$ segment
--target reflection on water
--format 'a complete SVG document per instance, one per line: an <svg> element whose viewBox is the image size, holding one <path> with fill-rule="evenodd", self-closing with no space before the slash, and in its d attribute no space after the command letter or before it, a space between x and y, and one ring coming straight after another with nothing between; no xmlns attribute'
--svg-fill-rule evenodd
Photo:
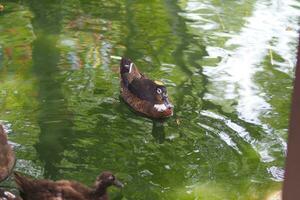
<svg viewBox="0 0 300 200"><path fill-rule="evenodd" d="M241 118L252 123L261 124L259 117L271 111L271 105L267 102L268 98L267 94L253 81L255 74L263 73L263 66L261 64L266 56L275 68L283 68L282 71L292 74L291 70L295 65L295 57L288 56L295 48L290 49L290 43L296 40L298 36L296 32L297 28L293 22L297 21L299 14L295 9L291 7L293 1L276 1L271 2L267 1L260 1L255 4L252 16L247 19L245 27L236 35L233 35L225 44L225 48L229 48L232 46L238 46L238 48L233 50L222 50L218 47L209 47L208 52L211 57L223 57L222 61L219 63L217 68L209 67L204 67L204 73L209 76L212 83L212 92L208 93L206 98L214 101L231 100L238 100L236 108ZM274 63L272 54L273 52L286 59L282 62L278 62ZM289 31L286 29L292 27L294 31ZM222 89L219 84L223 85Z"/></svg>
<svg viewBox="0 0 300 200"><path fill-rule="evenodd" d="M292 86L298 24L300 20L299 4L296 0L230 1L208 1L204 0L174 1L92 1L87 2L71 0L65 2L45 0L41 1L5 1L5 11L0 14L0 95L1 119L9 130L9 135L18 155L17 170L33 176L57 179L74 179L90 184L101 170L112 170L126 185L123 191L113 190L109 193L112 199L246 199L264 199L267 194L281 186L283 174L290 100ZM119 81L118 68L120 55L130 57L138 65L139 69L151 78L164 81L175 108L174 116L164 121L155 121L138 115L119 99ZM2 184L14 184L10 181Z"/></svg>
<svg viewBox="0 0 300 200"><path fill-rule="evenodd" d="M160 143L163 143L165 141L165 137L164 122L157 121L153 120L152 133L151 133L154 138Z"/></svg>

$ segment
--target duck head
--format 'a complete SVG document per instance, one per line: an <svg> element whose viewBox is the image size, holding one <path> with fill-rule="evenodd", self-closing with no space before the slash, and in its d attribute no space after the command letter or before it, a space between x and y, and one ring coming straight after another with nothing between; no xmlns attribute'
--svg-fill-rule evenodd
<svg viewBox="0 0 300 200"><path fill-rule="evenodd" d="M133 63L130 59L124 58L122 58L120 65L120 73L122 74L127 73L131 73L133 65Z"/></svg>
<svg viewBox="0 0 300 200"><path fill-rule="evenodd" d="M167 110L172 110L174 106L171 104L168 98L167 90L163 83L159 81L155 81L156 86L155 97L157 101L157 102L161 102L159 104L155 104L154 106L159 112L163 112Z"/></svg>
<svg viewBox="0 0 300 200"><path fill-rule="evenodd" d="M113 185L119 188L123 188L124 186L111 172L107 171L103 172L97 177L95 185L97 186L95 187L102 187L106 188Z"/></svg>

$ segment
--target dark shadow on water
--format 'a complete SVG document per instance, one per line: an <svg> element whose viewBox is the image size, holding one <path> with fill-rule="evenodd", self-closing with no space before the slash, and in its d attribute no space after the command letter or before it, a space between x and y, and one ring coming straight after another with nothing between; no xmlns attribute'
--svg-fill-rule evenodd
<svg viewBox="0 0 300 200"><path fill-rule="evenodd" d="M158 143L162 143L165 142L165 138L166 134L165 132L164 123L169 119L155 119L148 117L145 115L136 111L125 102L121 96L119 96L119 99L122 105L127 106L130 111L138 116L146 118L151 120L152 122L152 131L151 133L153 137Z"/></svg>
<svg viewBox="0 0 300 200"><path fill-rule="evenodd" d="M44 176L47 178L56 179L57 177L61 177L59 168L64 157L64 152L68 145L71 144L74 139L71 135L72 135L73 120L72 113L68 111L66 100L62 92L62 86L61 81L57 80L59 73L58 65L60 57L60 53L57 45L57 37L54 35L48 35L48 33L58 33L60 30L60 24L61 16L55 13L59 13L60 6L57 1L43 1L43 3L32 1L29 5L35 16L33 23L34 29L38 30L37 38L33 43L33 48L32 52L33 56L33 70L38 79L38 98L40 106L39 113L37 120L40 127L39 141L35 145L35 147L40 159L44 165ZM54 11L56 12L51 12L50 16L43 16L50 10Z"/></svg>
<svg viewBox="0 0 300 200"><path fill-rule="evenodd" d="M157 142L161 144L164 143L166 138L165 139L166 134L165 133L165 129L164 124L165 120L153 120L152 123L152 131L151 133L153 137Z"/></svg>
<svg viewBox="0 0 300 200"><path fill-rule="evenodd" d="M59 172L57 167L63 158L63 153L66 146L66 137L69 142L71 138L67 137L72 132L72 119L71 115L67 110L64 100L64 98L60 90L61 86L60 83L54 80L54 75L57 71L56 67L58 60L58 54L57 49L53 46L54 42L44 37L40 37L33 43L33 51L34 69L39 78L39 87L40 113L37 118L40 128L39 140L35 146L40 158L44 163L45 177L50 178L60 177Z"/></svg>

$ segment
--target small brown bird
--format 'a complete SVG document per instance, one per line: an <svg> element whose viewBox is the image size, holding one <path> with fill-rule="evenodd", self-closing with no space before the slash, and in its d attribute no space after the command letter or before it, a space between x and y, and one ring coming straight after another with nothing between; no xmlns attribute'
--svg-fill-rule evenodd
<svg viewBox="0 0 300 200"><path fill-rule="evenodd" d="M74 181L62 180L58 181L44 180L34 180L27 178L16 172L15 173L15 181L17 185L20 192L21 197L25 200L107 200L109 199L106 191L108 187L113 185L117 187L123 187L123 184L119 181L116 178L111 172L104 172L98 176L93 187L89 188L85 186L80 183Z"/></svg>
<svg viewBox="0 0 300 200"><path fill-rule="evenodd" d="M120 84L120 90L121 96L127 104L129 104L132 108L138 112L151 118L164 118L169 117L173 115L173 106L170 102L168 98L167 90L163 83L159 81L153 81L151 80L141 73L139 71L135 65L130 59L122 58L120 65L120 73L121 77Z"/></svg>
<svg viewBox="0 0 300 200"><path fill-rule="evenodd" d="M15 155L12 148L10 144L8 144L7 136L2 125L0 123L0 182L4 180L11 174L12 170L14 167L16 159L15 160Z"/></svg>

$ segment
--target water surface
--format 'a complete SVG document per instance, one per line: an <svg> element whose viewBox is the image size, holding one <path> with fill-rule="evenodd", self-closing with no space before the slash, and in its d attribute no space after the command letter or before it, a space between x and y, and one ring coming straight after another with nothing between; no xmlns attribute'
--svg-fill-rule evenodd
<svg viewBox="0 0 300 200"><path fill-rule="evenodd" d="M101 170L112 170L126 185L124 190L110 189L110 197L115 200L161 200L190 200L194 199L217 200L262 200L271 192L280 188L282 183L291 93L296 59L297 32L300 19L300 2L296 0L225 1L201 0L164 1L44 0L18 1L4 1L5 9L0 15L0 120L4 123L18 158L16 169L37 178L64 179L74 179L90 185ZM175 108L174 116L162 123L136 115L119 97L118 56L126 56L132 59L143 72L154 79L164 81ZM13 186L13 182L9 180L0 184Z"/></svg>

